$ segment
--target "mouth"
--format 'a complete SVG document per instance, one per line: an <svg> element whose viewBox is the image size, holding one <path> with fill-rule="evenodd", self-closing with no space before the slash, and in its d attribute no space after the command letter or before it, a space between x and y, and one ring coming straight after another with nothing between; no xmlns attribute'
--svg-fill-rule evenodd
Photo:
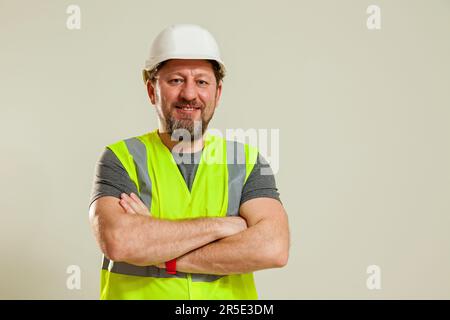
<svg viewBox="0 0 450 320"><path fill-rule="evenodd" d="M178 110L177 111L183 114L191 114L195 113L202 108L198 107L190 106L176 106L174 107Z"/></svg>
<svg viewBox="0 0 450 320"><path fill-rule="evenodd" d="M186 106L175 106L177 109L185 111L191 111L200 109L200 107Z"/></svg>

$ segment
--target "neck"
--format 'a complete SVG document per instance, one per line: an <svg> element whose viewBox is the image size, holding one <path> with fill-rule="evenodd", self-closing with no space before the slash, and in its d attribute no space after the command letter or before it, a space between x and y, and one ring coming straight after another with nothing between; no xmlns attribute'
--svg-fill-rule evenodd
<svg viewBox="0 0 450 320"><path fill-rule="evenodd" d="M163 143L169 150L178 152L183 153L192 153L197 152L202 150L204 143L204 139L203 135L200 139L192 141L179 141L173 140L172 141L171 136L172 135L167 132L163 132L162 133L160 129L157 131L160 138Z"/></svg>

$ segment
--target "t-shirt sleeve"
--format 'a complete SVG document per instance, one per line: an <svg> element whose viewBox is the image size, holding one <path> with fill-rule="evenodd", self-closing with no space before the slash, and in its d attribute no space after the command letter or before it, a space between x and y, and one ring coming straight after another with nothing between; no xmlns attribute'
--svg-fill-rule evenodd
<svg viewBox="0 0 450 320"><path fill-rule="evenodd" d="M271 169L270 165L264 158L261 154L258 154L257 160L245 184L244 185L241 197L240 205L249 200L256 198L266 197L275 199L281 202L280 197L276 184L273 172Z"/></svg>
<svg viewBox="0 0 450 320"><path fill-rule="evenodd" d="M130 178L127 172L117 157L109 148L106 147L96 164L93 184L91 193L89 206L97 199L104 196L113 196L120 199L121 192L129 194L132 192L138 194L136 186Z"/></svg>

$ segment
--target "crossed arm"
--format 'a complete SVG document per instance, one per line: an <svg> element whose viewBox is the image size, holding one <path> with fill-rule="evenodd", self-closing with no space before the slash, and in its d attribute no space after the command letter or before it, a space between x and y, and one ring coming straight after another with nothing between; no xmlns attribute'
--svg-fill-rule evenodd
<svg viewBox="0 0 450 320"><path fill-rule="evenodd" d="M289 246L289 234L287 216L280 202L270 198L258 198L247 201L240 208L240 217L204 218L181 220L168 220L152 218L148 210L136 195L123 194L120 200L114 197L102 197L93 202L90 209L90 221L99 246L105 255L113 261L122 261L140 266L153 265L164 267L164 262L177 257L177 270L190 273L227 274L244 273L269 268L282 267L287 263Z"/></svg>

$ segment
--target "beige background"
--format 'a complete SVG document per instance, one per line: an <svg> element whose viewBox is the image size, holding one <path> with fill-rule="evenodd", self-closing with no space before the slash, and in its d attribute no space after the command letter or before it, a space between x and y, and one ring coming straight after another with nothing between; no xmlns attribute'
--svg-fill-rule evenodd
<svg viewBox="0 0 450 320"><path fill-rule="evenodd" d="M293 242L287 268L257 272L255 279L262 299L330 299L429 298L448 299L450 295L450 42L450 1L169 1L116 1L34 1L0 0L0 130L1 138L0 298L97 299L99 288L100 254L88 224L88 204L95 162L106 144L156 128L155 114L147 99L140 73L152 39L162 29L172 23L197 23L209 29L219 41L228 70L221 105L211 125L216 128L280 128L280 169L276 178L290 221ZM371 291L366 288L366 268L374 263L382 269L382 290ZM370 31L366 28L366 8L372 4L381 6L382 30ZM71 3L81 7L81 30L70 31L66 27L66 8ZM68 290L66 269L70 264L81 267L81 290Z"/></svg>

